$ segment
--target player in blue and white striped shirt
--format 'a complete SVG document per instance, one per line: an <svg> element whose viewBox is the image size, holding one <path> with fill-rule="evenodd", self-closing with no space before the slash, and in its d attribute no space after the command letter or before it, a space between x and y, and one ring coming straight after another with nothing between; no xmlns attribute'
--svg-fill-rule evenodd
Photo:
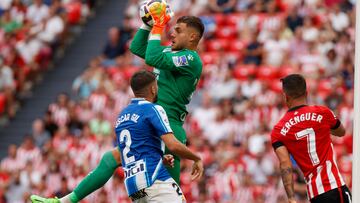
<svg viewBox="0 0 360 203"><path fill-rule="evenodd" d="M162 107L150 102L156 102L157 94L157 85L155 77L152 72L143 71L134 75L131 81L131 86L137 98L132 99L131 103L124 109L118 117L115 128L118 144L121 154L122 164L125 174L125 178L124 182L129 196L134 200L138 199L139 201L148 200L160 202L182 202L184 199L180 188L172 178L163 164L162 158L165 150L165 144L176 153L177 149L172 146L180 146L180 156L184 154L186 157L198 162L201 166L200 158L187 149L186 146L177 141L173 134L165 111ZM162 190L154 189L161 184Z"/></svg>
<svg viewBox="0 0 360 203"><path fill-rule="evenodd" d="M153 103L157 98L157 86L156 77L151 71L139 71L132 76L131 81L131 87L136 97L131 102L119 115L115 125L115 129L118 147L110 152L105 153L97 168L86 177L76 188L86 188L86 190L77 190L75 187L76 196L74 192L60 199L54 198L47 199L34 195L30 196L33 203L76 203L86 196L106 183L106 181L98 181L93 179L108 180L116 168L121 164L124 170L125 176L124 182L129 196L136 203L150 202L183 203L185 199L178 184L173 180L163 164L163 160L165 145L175 154L182 158L193 160L192 179L197 179L203 175L203 165L199 156L193 153L184 145L175 138L170 127L166 113L162 107Z"/></svg>

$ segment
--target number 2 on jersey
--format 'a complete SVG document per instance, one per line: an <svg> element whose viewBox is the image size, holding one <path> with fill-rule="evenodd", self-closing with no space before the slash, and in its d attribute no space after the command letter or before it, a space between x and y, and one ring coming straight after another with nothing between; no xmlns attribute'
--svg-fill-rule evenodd
<svg viewBox="0 0 360 203"><path fill-rule="evenodd" d="M308 139L307 140L307 147L308 151L311 161L314 166L319 164L320 162L316 150L316 143L315 132L313 128L307 128L295 134L297 140L304 138Z"/></svg>
<svg viewBox="0 0 360 203"><path fill-rule="evenodd" d="M119 142L122 143L125 141L125 147L122 152L125 164L131 163L131 162L135 161L135 157L133 156L128 157L128 152L130 151L130 147L132 142L131 139L131 135L129 131L125 129L121 131L119 138Z"/></svg>

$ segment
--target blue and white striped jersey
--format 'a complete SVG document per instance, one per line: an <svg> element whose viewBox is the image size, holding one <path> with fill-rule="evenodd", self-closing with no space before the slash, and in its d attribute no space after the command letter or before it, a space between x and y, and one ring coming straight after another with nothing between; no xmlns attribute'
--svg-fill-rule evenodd
<svg viewBox="0 0 360 203"><path fill-rule="evenodd" d="M116 133L118 146L121 152L122 164L124 170L125 176L124 182L129 196L140 190L151 186L156 180L161 180L163 181L171 177L170 176L167 170L163 165L162 159L165 148L165 146L161 138L162 135L172 132L166 113L162 107L158 105L149 102L144 99L136 98L131 100L131 102L119 115L115 125L115 131Z"/></svg>

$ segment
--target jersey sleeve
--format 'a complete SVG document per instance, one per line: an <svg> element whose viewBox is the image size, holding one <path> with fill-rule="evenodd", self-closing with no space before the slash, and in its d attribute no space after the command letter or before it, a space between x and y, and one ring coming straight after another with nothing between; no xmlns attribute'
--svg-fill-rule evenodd
<svg viewBox="0 0 360 203"><path fill-rule="evenodd" d="M148 48L146 51L145 61L147 65L149 65L161 70L178 71L184 73L188 73L192 74L197 71L202 69L202 65L200 60L196 53L192 51L186 50L175 52L163 52L164 48L160 44L160 40L159 36L151 35L148 42Z"/></svg>
<svg viewBox="0 0 360 203"><path fill-rule="evenodd" d="M281 139L282 135L280 133L280 128L277 126L275 126L272 131L271 134L271 142L274 150L275 150L279 147L284 145L283 141Z"/></svg>
<svg viewBox="0 0 360 203"><path fill-rule="evenodd" d="M324 114L326 122L327 122L330 127L330 129L337 129L341 124L340 120L337 117L334 113L334 112L329 109L330 108L324 107L323 108Z"/></svg>
<svg viewBox="0 0 360 203"><path fill-rule="evenodd" d="M166 113L164 109L159 105L155 105L151 107L150 121L155 130L156 130L157 136L159 136L159 137L165 134L172 133L172 129L171 129L169 121Z"/></svg>
<svg viewBox="0 0 360 203"><path fill-rule="evenodd" d="M146 29L142 28L139 28L134 37L130 45L130 48L129 48L132 53L144 59L145 59L146 50L148 45L148 39L150 31Z"/></svg>

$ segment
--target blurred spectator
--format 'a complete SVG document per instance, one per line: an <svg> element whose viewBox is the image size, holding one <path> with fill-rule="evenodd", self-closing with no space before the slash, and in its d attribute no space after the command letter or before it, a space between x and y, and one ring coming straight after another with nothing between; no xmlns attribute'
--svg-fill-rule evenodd
<svg viewBox="0 0 360 203"><path fill-rule="evenodd" d="M9 173L12 173L19 170L24 167L25 162L24 164L20 159L18 159L17 149L18 151L17 146L12 144L13 145L9 145L8 150L8 154L1 162L1 169Z"/></svg>
<svg viewBox="0 0 360 203"><path fill-rule="evenodd" d="M63 126L67 125L70 121L70 105L71 105L69 97L66 93L61 93L63 94L58 95L56 103L50 104L48 109L51 114L51 118L54 123L58 126Z"/></svg>
<svg viewBox="0 0 360 203"><path fill-rule="evenodd" d="M26 33L23 40L18 41L16 45L17 52L18 52L22 60L24 60L25 63L31 65L33 69L37 68L36 67L35 61L37 56L42 48L42 44L35 36L31 35L28 33ZM35 70L31 70L34 71L36 71Z"/></svg>
<svg viewBox="0 0 360 203"><path fill-rule="evenodd" d="M315 27L312 19L310 19L312 18L308 16L304 18L304 25L302 31L302 36L304 41L307 42L313 42L318 39L319 34L319 30Z"/></svg>
<svg viewBox="0 0 360 203"><path fill-rule="evenodd" d="M21 184L20 179L20 173L19 171L15 171L11 181L8 187L8 189L6 193L6 199L8 202L15 203L23 203L23 197L26 192L29 188L24 185Z"/></svg>
<svg viewBox="0 0 360 203"><path fill-rule="evenodd" d="M91 94L96 88L97 86L97 82L91 78L91 72L87 70L84 73L76 78L73 83L73 89L78 96L82 99L88 98Z"/></svg>
<svg viewBox="0 0 360 203"><path fill-rule="evenodd" d="M57 8L52 6L49 10L48 15L44 20L44 22L33 27L30 31L33 34L37 33L37 39L47 44L52 45L56 42L55 41L60 39L60 35L61 35L65 28L65 24L63 20L56 12L57 12Z"/></svg>
<svg viewBox="0 0 360 203"><path fill-rule="evenodd" d="M44 119L45 129L49 132L51 136L53 136L55 132L58 128L58 126L52 119L52 114L49 110L45 112Z"/></svg>
<svg viewBox="0 0 360 203"><path fill-rule="evenodd" d="M0 56L0 94L3 95L3 103L1 108L0 106L0 116L2 112L4 112L11 118L15 115L16 107L15 95L14 94L16 86L15 85L14 74L12 69L6 65L5 65L3 60Z"/></svg>
<svg viewBox="0 0 360 203"><path fill-rule="evenodd" d="M274 31L273 35L274 35L271 39L267 40L264 44L264 63L267 65L276 66L274 67L279 66L283 64L284 60L287 58L289 46L289 41L285 39L281 39L280 36L281 33L278 31Z"/></svg>
<svg viewBox="0 0 360 203"><path fill-rule="evenodd" d="M82 122L83 123L87 123L95 116L95 112L92 110L91 105L89 101L90 100L85 99L78 102L80 103L75 107L75 112L77 116L78 121Z"/></svg>
<svg viewBox="0 0 360 203"><path fill-rule="evenodd" d="M72 141L72 137L67 127L65 126L61 126L56 132L52 141L52 146L56 146L56 147L55 151L60 154L68 153L67 152L67 151L72 144L73 140Z"/></svg>
<svg viewBox="0 0 360 203"><path fill-rule="evenodd" d="M109 30L108 35L108 40L104 48L103 52L104 62L106 66L114 65L115 62L114 59L119 56L125 53L125 46L124 42L121 42L120 38L120 34L121 34L118 28L114 27L113 27Z"/></svg>
<svg viewBox="0 0 360 203"><path fill-rule="evenodd" d="M0 11L8 10L10 8L12 0L2 0L0 3Z"/></svg>
<svg viewBox="0 0 360 203"><path fill-rule="evenodd" d="M328 77L335 76L335 74L339 72L342 61L341 62L341 57L339 57L336 53L334 49L330 49L326 54L325 57L323 57L321 66L325 68L325 75Z"/></svg>
<svg viewBox="0 0 360 203"><path fill-rule="evenodd" d="M227 69L224 77L222 80L213 83L213 84L210 88L209 92L212 99L216 101L218 101L224 99L230 99L235 93L239 85L237 80L234 79L232 75L232 71L229 69Z"/></svg>
<svg viewBox="0 0 360 203"><path fill-rule="evenodd" d="M33 1L32 5L29 6L26 17L30 22L34 24L38 24L40 23L48 17L49 13L49 9L47 5L43 4L43 1L41 0L33 0Z"/></svg>
<svg viewBox="0 0 360 203"><path fill-rule="evenodd" d="M92 133L99 136L109 136L112 131L113 130L111 125L109 121L105 120L104 117L103 112L98 112L95 118L91 119L89 122L89 126L90 128Z"/></svg>
<svg viewBox="0 0 360 203"><path fill-rule="evenodd" d="M24 137L24 141L18 149L17 156L20 162L24 163L31 162L34 164L36 159L37 161L41 154L39 148L35 146L33 138L29 136Z"/></svg>
<svg viewBox="0 0 360 203"><path fill-rule="evenodd" d="M195 109L194 110L192 117L197 123L201 129L205 129L208 124L213 122L217 116L218 112L218 108L217 108L214 106L210 97L208 94L204 94L202 98L202 102L200 107Z"/></svg>
<svg viewBox="0 0 360 203"><path fill-rule="evenodd" d="M251 98L258 94L261 90L261 83L257 80L256 80L254 75L250 75L249 78L249 80L241 84L242 93L245 97L250 98Z"/></svg>
<svg viewBox="0 0 360 203"><path fill-rule="evenodd" d="M263 48L262 50L262 45L257 41L258 35L257 33L253 33L250 38L250 40L245 50L244 51L244 63L247 64L251 64L260 65L261 63L263 52L262 54Z"/></svg>
<svg viewBox="0 0 360 203"><path fill-rule="evenodd" d="M61 183L60 190L56 191L55 194L56 197L62 197L70 193L71 191L69 190L68 185L67 179L66 177L62 177L61 179Z"/></svg>
<svg viewBox="0 0 360 203"><path fill-rule="evenodd" d="M228 13L233 12L236 4L236 0L210 0L209 2L209 6L211 10L215 12Z"/></svg>
<svg viewBox="0 0 360 203"><path fill-rule="evenodd" d="M89 99L91 106L93 111L97 113L98 112L102 111L105 107L108 99L108 96L106 90L104 86L100 86L92 93L88 99Z"/></svg>
<svg viewBox="0 0 360 203"><path fill-rule="evenodd" d="M18 22L19 23L24 23L25 19L25 17L27 9L26 7L21 0L12 0L12 5L10 9L11 18Z"/></svg>
<svg viewBox="0 0 360 203"><path fill-rule="evenodd" d="M27 188L31 188L37 185L41 182L41 175L40 171L34 169L33 165L30 161L25 164L25 168L20 172L20 183Z"/></svg>
<svg viewBox="0 0 360 203"><path fill-rule="evenodd" d="M330 16L331 23L333 28L336 32L340 32L342 31L349 26L349 19L348 15L340 10L340 6L338 5L334 5L334 12L331 13Z"/></svg>
<svg viewBox="0 0 360 203"><path fill-rule="evenodd" d="M298 27L303 25L303 19L298 13L296 9L298 8L294 7L293 9L289 11L289 15L286 19L287 26L288 26L294 33L297 27L298 29Z"/></svg>
<svg viewBox="0 0 360 203"><path fill-rule="evenodd" d="M0 19L0 28L2 28L5 32L9 32L7 33L13 32L22 27L22 23L15 20L11 15L10 10L5 10Z"/></svg>
<svg viewBox="0 0 360 203"><path fill-rule="evenodd" d="M40 119L37 119L33 122L32 126L32 130L31 135L35 142L35 145L40 148L42 148L46 142L47 143L51 138L50 134L45 128L44 121Z"/></svg>

